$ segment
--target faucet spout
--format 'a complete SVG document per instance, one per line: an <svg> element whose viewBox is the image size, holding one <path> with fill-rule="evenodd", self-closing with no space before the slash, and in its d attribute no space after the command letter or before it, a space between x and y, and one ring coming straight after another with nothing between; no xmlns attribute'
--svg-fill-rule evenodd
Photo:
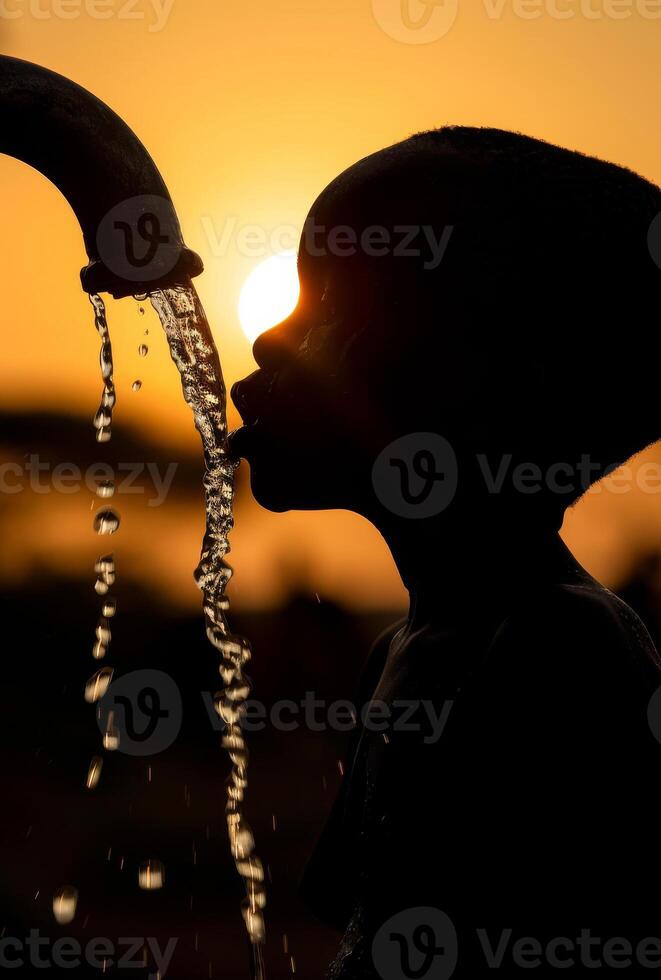
<svg viewBox="0 0 661 980"><path fill-rule="evenodd" d="M0 55L0 151L29 164L53 182L68 200L81 226L89 264L80 272L83 289L89 293L109 292L117 298L139 294L174 285L183 285L204 269L200 257L185 246L176 212L166 185L145 147L117 114L88 91L63 76L35 64Z"/></svg>

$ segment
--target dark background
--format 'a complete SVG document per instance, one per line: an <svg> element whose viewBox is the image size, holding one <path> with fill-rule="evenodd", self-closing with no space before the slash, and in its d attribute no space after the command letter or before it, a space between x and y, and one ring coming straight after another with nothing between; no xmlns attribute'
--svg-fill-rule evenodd
<svg viewBox="0 0 661 980"><path fill-rule="evenodd" d="M117 679L145 667L169 674L181 693L183 707L179 735L169 748L149 758L102 752L94 708L83 700L84 683L102 664L90 656L100 603L93 590L93 573L86 579L33 566L20 587L6 585L0 599L4 639L0 696L0 762L3 808L0 832L0 929L5 937L26 938L32 928L54 941L67 935L84 944L93 938L155 937L162 949L173 936L178 941L168 978L248 977L247 947L239 905L243 893L228 851L224 813L227 760L201 694L218 690L217 654L205 639L201 614L182 615L159 598L153 582L141 580L120 565L114 594L119 602L109 658ZM339 937L307 912L297 894L299 878L336 793L348 734L325 729L281 731L271 727L250 736L251 760L246 809L267 873L268 894L266 959L270 978L320 978L336 950ZM298 588L293 580L285 602L270 612L231 614L233 628L251 639L255 653L249 668L255 695L268 709L281 698L300 703L308 690L326 703L354 697L358 678L372 642L401 610L356 614ZM1 419L0 440L6 459L37 451L44 458L77 460L82 467L99 453L91 446L88 420L11 415ZM619 591L638 610L658 642L661 632L661 562L651 550ZM80 896L74 923L58 926L52 914L53 893L64 884L76 886ZM200 460L183 460L173 493L183 499L199 498ZM138 889L138 865L150 857L162 861L167 875L163 890L148 892ZM83 788L90 758L102 753L105 766L97 790ZM137 458L138 446L121 432L111 449L121 459ZM17 499L0 495L0 527L10 528ZM88 965L72 975L101 975ZM132 968L120 972L145 977L148 971ZM99 554L110 549L106 541L95 545ZM242 477L239 494L248 492Z"/></svg>

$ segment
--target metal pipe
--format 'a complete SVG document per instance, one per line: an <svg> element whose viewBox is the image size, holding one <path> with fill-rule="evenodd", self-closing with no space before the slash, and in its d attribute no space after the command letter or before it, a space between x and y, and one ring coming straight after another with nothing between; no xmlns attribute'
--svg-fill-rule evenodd
<svg viewBox="0 0 661 980"><path fill-rule="evenodd" d="M29 164L53 182L67 199L80 222L89 263L81 272L82 286L89 293L108 292L117 297L145 293L167 286L186 283L204 269L200 257L185 246L176 212L166 186L147 150L120 117L88 91L63 76L26 61L0 55L0 151Z"/></svg>

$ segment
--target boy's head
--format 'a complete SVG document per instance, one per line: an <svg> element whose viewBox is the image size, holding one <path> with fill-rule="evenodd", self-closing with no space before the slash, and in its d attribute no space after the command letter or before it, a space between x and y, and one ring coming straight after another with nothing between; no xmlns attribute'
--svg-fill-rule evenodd
<svg viewBox="0 0 661 980"><path fill-rule="evenodd" d="M300 302L291 317L256 340L254 351L260 370L234 388L234 398L248 426L233 438L233 450L250 460L253 492L271 510L348 507L372 517L377 507L371 469L382 450L397 438L413 433L438 433L451 444L459 459L459 501L485 499L475 458L485 453L495 471L502 457L537 466L543 474L560 464L563 478L533 494L505 486L496 504L557 525L565 508L585 490L585 473L593 480L661 436L656 394L659 357L657 310L661 297L661 274L648 249L649 226L661 210L661 190L625 169L517 134L497 130L454 127L420 134L364 159L334 180L315 202L299 247Z"/></svg>

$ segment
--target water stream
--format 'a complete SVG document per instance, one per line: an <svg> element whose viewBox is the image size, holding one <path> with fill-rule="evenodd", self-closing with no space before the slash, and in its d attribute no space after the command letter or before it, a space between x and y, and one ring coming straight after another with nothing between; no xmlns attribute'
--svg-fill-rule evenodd
<svg viewBox="0 0 661 980"><path fill-rule="evenodd" d="M227 726L222 743L232 762L227 794L226 815L231 852L246 892L242 911L252 951L252 969L254 980L262 980L264 973L262 949L265 938L263 910L266 903L263 866L255 851L254 837L243 813L243 799L247 787L248 753L241 724L244 705L252 686L243 669L251 657L250 643L245 639L231 632L227 618L229 602L225 592L233 571L226 562L233 519L234 476L236 464L227 453L226 392L217 350L202 306L193 285L186 287L170 288L150 294L150 300L165 330L171 355L179 371L185 401L192 410L196 427L202 440L205 463L204 487L206 510L206 526L200 561L194 577L203 595L203 607L207 637L220 655L219 672L223 687L215 699L216 709Z"/></svg>
<svg viewBox="0 0 661 980"><path fill-rule="evenodd" d="M103 388L100 406L94 418L97 442L108 443L112 435L113 410L116 402L116 394L113 376L114 369L112 348L104 301L99 295L91 295L90 300L94 309L94 322L101 341L100 364ZM107 656L112 638L111 622L116 610L116 601L109 593L116 577L114 555L109 554L100 556L95 564L95 592L101 599L101 609L95 632L95 640L92 651L94 659L101 660ZM115 533L120 525L120 517L106 502L115 495L114 481L104 480L97 483L96 495L103 503L94 518L93 528L100 536L109 536ZM92 704L98 702L106 692L112 680L113 668L105 666L86 682L85 699ZM98 783L103 761L95 756L91 761L86 781L87 789L94 789ZM104 734L104 748L111 750L118 747L118 740L109 731ZM111 718L108 727L112 726Z"/></svg>
<svg viewBox="0 0 661 980"><path fill-rule="evenodd" d="M223 686L215 698L216 709L226 726L223 742L231 763L227 794L226 815L231 852L246 892L241 908L250 944L253 980L263 980L264 909L266 902L263 865L255 852L254 837L243 813L243 801L248 782L248 753L241 724L245 703L252 687L243 670L252 656L249 641L231 632L227 618L229 605L226 589L233 572L226 561L233 522L232 511L236 462L227 453L226 393L218 353L202 306L193 285L155 291L148 296L166 333L172 359L179 370L184 397L191 410L202 441L205 463L204 488L206 512L206 525L200 562L194 576L202 593L205 625L208 639L220 655L219 672ZM115 403L112 350L103 300L97 295L90 297L95 310L95 324L101 340L102 401L94 421L99 443L111 439L112 413ZM96 593L103 599L93 650L94 659L105 659L111 642L111 620L117 605L108 592L116 579L113 555L104 555L96 561ZM91 704L101 699L112 679L112 668L104 665L88 682L84 695ZM94 518L94 527L99 535L111 535L119 528L119 517L105 502ZM97 785L103 761L97 756L91 761L86 783L91 790ZM105 749L118 748L118 735L109 712L108 729L103 741ZM106 481L97 488L97 494L102 500L113 496L114 486ZM161 887L155 883L143 868L140 872L140 887ZM141 356L147 355L146 343L138 349ZM139 381L132 388L138 391Z"/></svg>

